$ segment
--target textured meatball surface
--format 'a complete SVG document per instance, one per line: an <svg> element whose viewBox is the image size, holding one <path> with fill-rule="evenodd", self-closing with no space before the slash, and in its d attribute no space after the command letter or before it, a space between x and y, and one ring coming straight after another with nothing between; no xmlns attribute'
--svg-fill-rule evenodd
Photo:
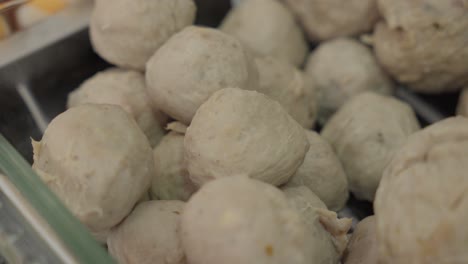
<svg viewBox="0 0 468 264"><path fill-rule="evenodd" d="M468 216L468 179L467 175L468 167L468 119L460 116L446 119L436 123L412 135L407 142L395 155L393 160L386 168L376 196L374 205L377 227L377 235L379 242L379 253L385 263L432 263L467 263L468 231L465 220Z"/></svg>

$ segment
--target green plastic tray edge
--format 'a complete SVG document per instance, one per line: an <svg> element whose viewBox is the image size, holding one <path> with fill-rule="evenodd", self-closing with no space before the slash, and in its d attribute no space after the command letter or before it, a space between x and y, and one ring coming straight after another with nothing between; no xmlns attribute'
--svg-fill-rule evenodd
<svg viewBox="0 0 468 264"><path fill-rule="evenodd" d="M47 187L32 169L30 165L13 147L0 133L0 170L4 172L9 179L21 193L29 202L34 209L39 213L50 226L57 236L80 263L94 263L98 264L115 263L103 248L94 239L88 231L68 210L59 200Z"/></svg>

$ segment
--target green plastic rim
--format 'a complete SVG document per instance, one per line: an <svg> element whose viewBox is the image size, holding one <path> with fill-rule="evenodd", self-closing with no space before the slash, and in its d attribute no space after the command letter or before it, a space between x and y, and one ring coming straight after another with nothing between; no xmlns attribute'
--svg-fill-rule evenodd
<svg viewBox="0 0 468 264"><path fill-rule="evenodd" d="M49 225L51 229L77 261L80 263L97 263L102 264L111 263L115 263L103 248L91 235L88 231L69 211L49 189L32 169L30 165L0 133L0 169L36 211Z"/></svg>

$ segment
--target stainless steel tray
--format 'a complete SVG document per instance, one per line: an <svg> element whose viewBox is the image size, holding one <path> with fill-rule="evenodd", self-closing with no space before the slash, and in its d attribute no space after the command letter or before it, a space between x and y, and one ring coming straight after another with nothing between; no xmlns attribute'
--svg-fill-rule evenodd
<svg viewBox="0 0 468 264"><path fill-rule="evenodd" d="M25 158L31 163L32 153L30 145L30 137L38 139L49 120L64 110L66 94L83 80L98 71L108 66L92 52L87 35L87 26L91 9L91 1L80 4L69 8L34 27L16 34L10 38L0 42L0 164L9 166L1 166L0 173L3 171L8 177L0 176L0 251L12 263L92 263L84 260L96 259L103 263L111 263L111 260L78 222L47 189L39 180L26 170L16 169L28 166L10 150L1 135L5 136L21 154ZM0 263L4 262L0 256Z"/></svg>
<svg viewBox="0 0 468 264"><path fill-rule="evenodd" d="M105 62L98 58L93 52L88 39L87 25L91 9L91 4L70 8L34 27L19 33L4 41L0 41L0 131L17 149L24 156L31 162L30 138L41 138L41 132L50 120L65 109L65 104L67 93L77 86L80 82L94 73L108 66Z"/></svg>

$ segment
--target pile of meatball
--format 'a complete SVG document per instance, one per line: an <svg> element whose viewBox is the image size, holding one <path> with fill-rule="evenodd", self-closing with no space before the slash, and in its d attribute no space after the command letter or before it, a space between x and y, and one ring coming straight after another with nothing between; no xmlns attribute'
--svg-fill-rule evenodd
<svg viewBox="0 0 468 264"><path fill-rule="evenodd" d="M69 95L66 111L52 120L40 141L33 141L34 155L33 169L70 210L108 250L118 263L213 264L374 264L468 263L468 229L465 220L468 216L468 117L468 82L468 2L464 0L244 0L231 9L217 29L193 25L197 10L194 0L96 0L90 24L90 35L95 52L115 67L95 74ZM462 90L457 114L422 129L410 105L392 96L398 84L416 92L432 94ZM357 199L373 203L375 213L353 226L352 219L336 214L346 206L350 193Z"/></svg>

